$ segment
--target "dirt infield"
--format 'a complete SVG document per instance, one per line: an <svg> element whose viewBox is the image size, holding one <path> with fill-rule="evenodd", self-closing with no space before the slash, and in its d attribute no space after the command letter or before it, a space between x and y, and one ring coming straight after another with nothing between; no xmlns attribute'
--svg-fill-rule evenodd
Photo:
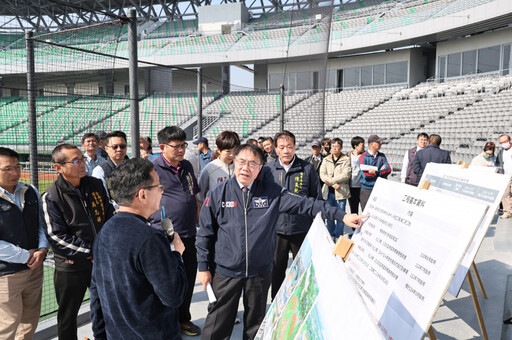
<svg viewBox="0 0 512 340"><path fill-rule="evenodd" d="M58 173L40 173L38 174L38 178L41 182L41 180L46 180L53 181L57 179L58 175ZM24 180L29 180L30 178L30 173L25 171L22 171L21 174L21 179Z"/></svg>

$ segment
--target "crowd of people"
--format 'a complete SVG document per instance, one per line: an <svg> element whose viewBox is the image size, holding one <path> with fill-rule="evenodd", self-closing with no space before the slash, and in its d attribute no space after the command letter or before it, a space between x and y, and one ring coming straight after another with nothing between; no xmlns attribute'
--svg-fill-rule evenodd
<svg viewBox="0 0 512 340"><path fill-rule="evenodd" d="M275 136L247 140L244 145L234 131L224 131L215 138L216 150L210 148L207 138L202 137L192 143L197 146L197 155L189 150L185 132L179 127L169 126L157 133L159 153L153 153L151 137L140 137L140 157L128 159L126 134L121 131L86 133L81 140L83 152L74 144L59 144L52 152L53 168L59 175L41 197L35 187L20 182L21 170L18 152L0 146L0 323L0 339L32 338L39 319L43 273L42 264L51 246L55 262L54 285L58 305L57 326L59 339L77 339L77 316L87 288L91 291L91 318L96 339L180 339L180 332L191 336L202 335L202 339L229 339L235 323L240 298L243 294L243 339L253 339L265 315L268 290L273 300L284 280L290 254L295 258L316 214L320 212L327 221L327 229L334 240L360 226L365 216L358 215L364 210L377 179L387 177L393 172L381 148L384 140L377 135L352 137L347 153L340 138L311 141L311 154L304 160L296 155L296 139L291 131L280 131ZM427 163L451 163L449 152L441 149L441 136L419 133L416 145L405 152L400 181L417 186ZM495 166L501 173L512 174L512 146L508 134L499 137L500 150L496 153L496 145L489 141L470 164L474 166ZM193 323L190 308L196 277L205 290L210 284L217 301L208 305L208 313L203 330ZM503 218L512 217L512 194L509 186L503 198ZM351 213L346 213L347 201Z"/></svg>

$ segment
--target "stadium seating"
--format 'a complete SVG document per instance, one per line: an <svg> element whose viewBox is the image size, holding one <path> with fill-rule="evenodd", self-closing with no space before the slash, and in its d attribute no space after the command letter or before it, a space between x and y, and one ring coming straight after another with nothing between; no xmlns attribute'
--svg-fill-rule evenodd
<svg viewBox="0 0 512 340"><path fill-rule="evenodd" d="M443 137L442 147L450 151L453 161L461 160L467 163L479 153L487 140L496 142L500 134L510 132L512 121L509 112L512 105L512 75L502 76L490 76L459 79L441 83L428 82L409 88L402 86L389 86L338 91L326 91L325 96L325 135L329 137L340 137L345 141L344 151L350 150L350 139L357 135L367 139L371 133L387 138L381 150L387 155L395 174L399 172L404 153L415 144L416 136L419 132L438 133ZM38 132L38 143L49 148L62 141L78 143L83 132L103 130L108 131L120 129L130 134L130 122L129 101L125 98L98 98L74 96L37 97ZM205 94L203 98L203 115L210 123L205 125L203 135L213 141L222 130L235 130L243 139L274 135L280 128L280 97L278 93L258 92L234 92L226 95ZM195 118L197 101L195 94L153 94L140 102L140 133L154 138L157 131L165 126L190 124ZM295 133L297 140L297 155L304 157L308 154L311 140L323 137L320 117L322 105L323 93L302 93L285 96L285 128ZM20 97L0 97L0 144L24 147L28 145L27 99Z"/></svg>
<svg viewBox="0 0 512 340"><path fill-rule="evenodd" d="M155 94L144 99L139 105L141 121L140 131L141 135L155 136L159 130L166 126L175 125L179 126L189 120L197 114L197 96L195 93L191 94L183 94ZM209 93L204 93L202 101L203 109L207 107L214 99L215 94Z"/></svg>
<svg viewBox="0 0 512 340"><path fill-rule="evenodd" d="M182 20L180 21L171 21L159 22L156 28L147 33L147 37L150 39L159 38L184 36L193 33L197 30L198 25L197 20Z"/></svg>
<svg viewBox="0 0 512 340"><path fill-rule="evenodd" d="M197 20L189 20L158 22L148 21L139 25L138 55L142 57L223 52L230 50L252 50L300 45L326 41L330 29L330 42L336 42L342 39L406 26L439 17L448 16L454 13L484 4L495 0L363 0L340 4L333 13L331 21L329 14L330 6L264 14L243 26L243 32L206 36L201 36L197 29ZM127 26L102 28L53 35L49 39L62 44L124 57L128 57L127 32ZM25 64L25 42L21 34L0 35L0 65ZM69 57L62 57L60 49L48 45L41 53L47 56L55 56L55 63L60 58L63 62L76 58L68 52ZM40 58L36 58L36 62L42 62Z"/></svg>
<svg viewBox="0 0 512 340"><path fill-rule="evenodd" d="M219 120L205 131L204 136L210 139L214 140L217 134L225 130L231 130L237 132L242 139L252 134L258 134L260 129L270 122L278 117L280 112L280 99L279 94L271 94L264 92L233 92L215 101L204 110L205 115L219 116ZM298 102L306 98L308 94L297 94L286 98L285 107L290 108Z"/></svg>
<svg viewBox="0 0 512 340"><path fill-rule="evenodd" d="M128 107L128 100L123 98L80 98L76 96L50 96L46 97L37 97L36 106L38 137L38 144L52 147L61 142L77 142L83 133L96 123L104 120L111 115ZM0 143L8 145L27 145L29 141L29 133L27 112L29 102L25 99L15 101L0 107L1 123L7 125L0 127Z"/></svg>

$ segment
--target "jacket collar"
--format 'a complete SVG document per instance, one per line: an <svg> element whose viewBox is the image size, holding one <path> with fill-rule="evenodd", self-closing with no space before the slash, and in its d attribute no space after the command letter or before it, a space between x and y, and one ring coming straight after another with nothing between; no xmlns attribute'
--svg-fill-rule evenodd
<svg viewBox="0 0 512 340"><path fill-rule="evenodd" d="M24 206L24 196L29 187L29 185L24 183L18 182L15 187L15 191L14 194L16 195L18 190L20 197L20 199L22 207ZM13 204L15 204L9 196L5 194L5 190L1 189L3 190L0 190L0 198L4 199Z"/></svg>
<svg viewBox="0 0 512 340"><path fill-rule="evenodd" d="M111 157L108 157L106 162L110 168L111 167L113 169L114 169L118 166L109 158Z"/></svg>
<svg viewBox="0 0 512 340"><path fill-rule="evenodd" d="M300 169L303 167L300 161L300 158L296 155L294 155L294 159L292 161L289 171L292 170ZM273 161L272 161L274 164L276 169L283 169L284 171L284 167L281 163L280 159L278 158L277 158Z"/></svg>
<svg viewBox="0 0 512 340"><path fill-rule="evenodd" d="M332 153L327 156L323 158L323 159L328 161L332 163L334 163L333 157L334 157ZM340 160L346 157L347 155L343 153L342 152L339 158L339 160Z"/></svg>
<svg viewBox="0 0 512 340"><path fill-rule="evenodd" d="M441 148L437 145L435 144L430 144L426 146L426 148L430 148L431 147L439 149Z"/></svg>
<svg viewBox="0 0 512 340"><path fill-rule="evenodd" d="M169 168L169 166L167 164L166 160L164 160L164 157L162 152L153 162L155 164L160 166L164 168ZM183 161L181 161L178 163L178 167L182 166L183 165Z"/></svg>
<svg viewBox="0 0 512 340"><path fill-rule="evenodd" d="M79 189L74 187L66 180L64 178L62 175L63 174L59 174L58 178L56 179L55 184L61 191L61 192L74 193L76 194ZM81 178L79 186L82 184L83 178Z"/></svg>

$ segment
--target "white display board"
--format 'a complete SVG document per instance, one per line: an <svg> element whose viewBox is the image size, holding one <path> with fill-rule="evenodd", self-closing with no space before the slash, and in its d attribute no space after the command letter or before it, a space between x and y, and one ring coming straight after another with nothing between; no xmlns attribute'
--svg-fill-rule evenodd
<svg viewBox="0 0 512 340"><path fill-rule="evenodd" d="M332 254L333 242L319 214L314 221L306 238L267 314L257 334L255 339L330 339L334 340L345 339L384 339L362 300L347 271L346 266L340 258Z"/></svg>
<svg viewBox="0 0 512 340"><path fill-rule="evenodd" d="M363 214L371 214L360 230L352 239L355 245L346 263L348 269L372 316L386 338L398 340L402 339L407 340L422 339L427 331L453 277L487 210L487 205L431 191L421 190L412 186L379 178L372 192Z"/></svg>
<svg viewBox="0 0 512 340"><path fill-rule="evenodd" d="M459 293L468 271L473 261L492 221L493 221L507 185L510 185L510 176L496 173L495 168L489 167L481 167L473 166L465 169L458 165L444 164L428 163L421 179L430 182L430 191L434 191L448 195L486 204L489 208L484 218L479 226L475 235L448 290L452 295L457 296Z"/></svg>

